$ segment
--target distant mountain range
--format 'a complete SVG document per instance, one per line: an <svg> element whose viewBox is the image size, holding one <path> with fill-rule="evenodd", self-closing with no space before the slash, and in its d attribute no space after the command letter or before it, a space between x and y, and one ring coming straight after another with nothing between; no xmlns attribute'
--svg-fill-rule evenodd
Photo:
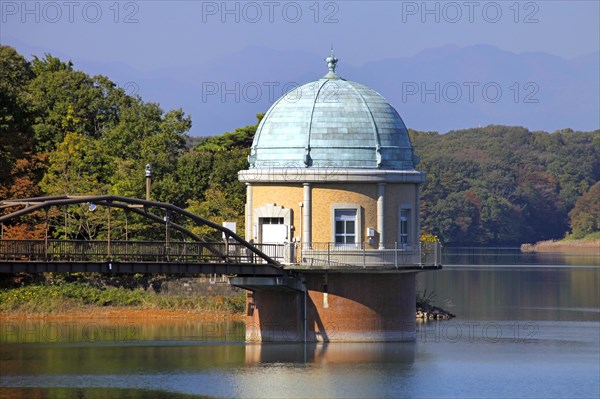
<svg viewBox="0 0 600 399"><path fill-rule="evenodd" d="M418 130L445 132L452 130L493 124L520 125L533 130L553 131L565 128L588 131L600 128L600 51L571 59L567 59L541 52L513 53L488 45L450 46L427 49L414 56L384 59L357 66L350 65L351 55L335 54L340 60L337 71L343 78L365 84L382 94L399 112L408 127ZM278 51L260 47L251 47L225 57L198 65L140 72L122 63L109 63L77 59L72 55L51 53L64 59L72 59L76 68L91 74L104 74L129 92L138 92L145 101L159 102L165 110L180 107L193 118L192 136L203 136L221 134L255 122L255 114L266 111L272 102L284 94L284 88L316 80L327 73L324 56L296 51ZM44 55L37 49L17 45L17 50L29 58L31 54Z"/></svg>

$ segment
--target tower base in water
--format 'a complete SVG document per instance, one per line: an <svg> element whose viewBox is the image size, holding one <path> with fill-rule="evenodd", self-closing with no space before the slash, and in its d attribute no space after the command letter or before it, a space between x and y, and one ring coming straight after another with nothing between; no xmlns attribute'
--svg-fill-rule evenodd
<svg viewBox="0 0 600 399"><path fill-rule="evenodd" d="M416 309L415 272L399 273L331 273L316 272L303 274L304 291L280 285L253 287L247 296L246 340L252 342L376 342L411 341L415 339L415 315Z"/></svg>

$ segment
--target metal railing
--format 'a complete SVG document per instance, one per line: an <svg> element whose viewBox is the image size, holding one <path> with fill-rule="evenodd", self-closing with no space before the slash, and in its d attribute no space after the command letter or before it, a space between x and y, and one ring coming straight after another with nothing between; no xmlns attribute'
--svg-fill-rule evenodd
<svg viewBox="0 0 600 399"><path fill-rule="evenodd" d="M145 263L143 262L218 263L257 264L266 262L240 243L212 242L105 241L97 240L0 240L0 261L59 262L97 262L116 261ZM383 248L374 247L367 243L348 244L328 243L287 243L285 244L255 244L253 246L280 263L303 268L392 268L436 266L441 265L441 243L418 243L410 246L397 244L389 245Z"/></svg>
<svg viewBox="0 0 600 399"><path fill-rule="evenodd" d="M391 268L437 266L441 265L441 243L419 243L411 245L402 245L396 243L380 248L367 243L343 244L327 242L329 243L318 243L302 244L301 251L297 251L299 256L296 263L306 266L318 268L347 268L351 267L360 268L378 267L383 268Z"/></svg>
<svg viewBox="0 0 600 399"><path fill-rule="evenodd" d="M0 240L0 261L25 261L38 262L42 261L61 262L96 262L115 261L138 262L226 263L264 263L263 259L239 243L211 242L167 242L145 241L114 241L90 240ZM283 249L277 244L259 244L254 246L269 255L276 260L283 260Z"/></svg>

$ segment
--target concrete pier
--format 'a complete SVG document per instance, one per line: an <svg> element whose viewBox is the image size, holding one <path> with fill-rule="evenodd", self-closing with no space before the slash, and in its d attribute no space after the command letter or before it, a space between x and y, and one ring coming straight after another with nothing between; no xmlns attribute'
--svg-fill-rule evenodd
<svg viewBox="0 0 600 399"><path fill-rule="evenodd" d="M246 340L252 342L373 342L410 341L415 339L415 273L308 273L303 275L306 289L304 292L278 287L251 292L247 295Z"/></svg>

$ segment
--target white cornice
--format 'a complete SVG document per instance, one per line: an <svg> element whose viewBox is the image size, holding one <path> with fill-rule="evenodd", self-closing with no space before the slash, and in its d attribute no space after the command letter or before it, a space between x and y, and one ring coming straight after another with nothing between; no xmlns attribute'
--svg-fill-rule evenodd
<svg viewBox="0 0 600 399"><path fill-rule="evenodd" d="M425 182L425 176L424 172L415 170L388 170L366 169L345 169L332 167L318 168L309 168L291 167L289 168L257 168L238 172L238 177L241 182L248 183L333 183L404 183L418 184Z"/></svg>

